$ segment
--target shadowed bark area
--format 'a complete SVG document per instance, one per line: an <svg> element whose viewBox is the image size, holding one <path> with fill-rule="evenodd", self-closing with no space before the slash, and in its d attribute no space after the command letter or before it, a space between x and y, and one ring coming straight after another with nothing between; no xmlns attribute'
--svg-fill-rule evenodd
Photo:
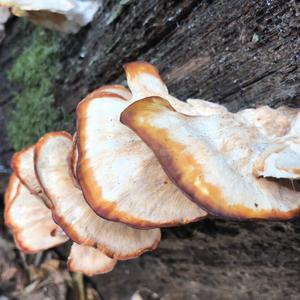
<svg viewBox="0 0 300 300"><path fill-rule="evenodd" d="M190 97L199 98L226 104L231 110L262 104L276 105L283 104L299 105L300 87L299 74L300 50L299 29L299 6L293 1L246 1L235 0L231 1L131 1L123 7L122 13L113 21L108 17L109 13L115 6L107 5L91 25L91 29L83 30L80 35L67 39L65 46L69 51L62 53L61 59L65 77L60 79L57 91L58 98L73 109L78 101L88 91L104 83L117 82L123 79L122 64L129 61L140 59L152 62L159 68L172 93L183 99Z"/></svg>
<svg viewBox="0 0 300 300"><path fill-rule="evenodd" d="M60 62L60 71L57 75L55 92L57 105L62 105L69 111L74 111L79 100L96 87L109 83L122 83L125 79L121 64L134 60L145 60L155 64L159 69L171 92L183 100L187 98L200 98L225 104L232 111L264 104L277 107L282 104L300 107L300 51L299 22L300 10L298 1L271 0L247 1L238 0L226 1L158 1L105 1L93 22L74 36L65 36L60 45L60 52L57 58ZM298 299L300 291L298 280L300 275L300 220L285 222L239 222L216 220L212 218L199 223L172 229L163 230L163 240L158 250L144 255L140 259L119 263L116 269L111 273L91 279L105 300L129 299L138 289L145 299L162 299L166 300L191 299ZM8 22L7 37L0 47L0 126L5 126L11 91L5 75L17 53L13 51L17 43L21 47L26 43L31 27L21 27L19 19ZM10 146L5 141L5 131L0 129L0 153L10 153ZM4 159L0 163L7 165L8 157L0 155Z"/></svg>

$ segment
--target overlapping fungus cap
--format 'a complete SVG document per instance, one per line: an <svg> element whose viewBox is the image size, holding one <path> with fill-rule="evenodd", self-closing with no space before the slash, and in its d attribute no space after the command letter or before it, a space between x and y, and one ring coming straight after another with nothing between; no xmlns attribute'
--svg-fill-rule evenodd
<svg viewBox="0 0 300 300"><path fill-rule="evenodd" d="M40 194L42 189L34 173L33 145L15 154L13 158L12 164L28 185L31 186L33 193L27 189L27 188L13 172L10 178L5 197L5 220L7 225L12 231L17 247L22 251L26 253L34 253L54 247L69 240L60 227L53 221L50 210L46 207L41 199L33 194ZM69 257L68 264L71 271L81 272L89 276L108 272L113 269L116 261L108 257L103 253L96 249L89 247L74 244Z"/></svg>
<svg viewBox="0 0 300 300"><path fill-rule="evenodd" d="M41 187L36 177L34 167L34 145L23 149L15 153L12 158L11 163L11 167L13 171L27 188L32 193L40 197L45 203L48 207L52 206L49 200L43 192Z"/></svg>
<svg viewBox="0 0 300 300"><path fill-rule="evenodd" d="M265 149L258 158L253 168L253 173L257 176L280 178L300 179L299 149L300 123L299 110L286 107L281 107L277 109L273 109L267 106L263 106L256 109L246 109L235 114L235 118L250 127L254 127L262 133L266 138L270 146ZM218 114L227 114L228 112L224 106L209 102L197 99L187 99L186 103L180 101L169 94L167 88L160 77L158 70L150 64L145 62L134 62L125 65L126 72L129 86L135 100L150 96L160 96L169 101L172 107L179 112L189 115L196 116L208 116ZM286 134L286 138L274 139L276 137L282 137Z"/></svg>
<svg viewBox="0 0 300 300"><path fill-rule="evenodd" d="M25 17L37 24L50 29L71 33L75 33L83 26L91 22L96 12L100 6L100 2L96 1L64 0L37 0L33 1L23 0L0 0L0 5L11 7L14 15L21 17Z"/></svg>
<svg viewBox="0 0 300 300"><path fill-rule="evenodd" d="M54 247L65 242L67 238L62 232L60 228L53 221L50 210L46 207L39 197L32 194L30 192L20 180L13 174L10 179L5 198L6 205L5 210L5 223L11 230L18 248L25 253L34 253Z"/></svg>
<svg viewBox="0 0 300 300"><path fill-rule="evenodd" d="M68 267L70 271L83 273L88 276L93 276L95 275L107 273L113 270L117 262L117 260L110 258L101 252L97 249L90 247L73 243L68 259Z"/></svg>
<svg viewBox="0 0 300 300"><path fill-rule="evenodd" d="M77 122L78 148L79 154L77 170L77 177L81 186L86 200L96 213L108 219L125 223L138 228L150 228L179 225L198 220L207 214L186 198L167 177L154 155L137 135L118 121L121 113L130 103L118 95L106 94L93 97L89 96L77 106Z"/></svg>
<svg viewBox="0 0 300 300"><path fill-rule="evenodd" d="M137 61L123 65L126 72L128 85L132 93L132 102L146 97L155 96L160 96L169 101L171 105L175 110L185 114L193 116L200 115L210 115L227 112L227 110L224 106L214 103L198 99L187 99L186 102L181 101L174 97L169 94L167 87L161 78L159 72L156 67L149 63L141 61Z"/></svg>
<svg viewBox="0 0 300 300"><path fill-rule="evenodd" d="M257 128L265 138L265 143L269 143L267 148L266 146L259 156L253 168L253 173L257 176L280 178L296 179L300 179L300 116L299 109L295 109L286 107L281 107L275 109L265 106L254 109L246 109L239 112L235 115L236 118L244 123L248 126Z"/></svg>
<svg viewBox="0 0 300 300"><path fill-rule="evenodd" d="M272 108L268 106L260 106L262 107L240 110L236 115L237 118L249 126L253 126L257 128L263 134L268 137L281 137L286 135L290 132L292 127L295 126L296 119L298 118L299 109L295 109L287 107L280 107L276 109Z"/></svg>
<svg viewBox="0 0 300 300"><path fill-rule="evenodd" d="M68 158L72 150L72 137L68 134L64 132L54 132L47 134L40 139L35 147L35 160L36 172L40 182L45 192L53 204L52 210L54 219L63 229L70 238L77 243L96 247L111 257L118 259L127 259L136 257L146 251L155 249L160 239L160 229L144 230L140 230L132 228L120 223L112 222L106 220L98 216L90 207L86 202L81 191L75 186L70 174L69 163Z"/></svg>
<svg viewBox="0 0 300 300"><path fill-rule="evenodd" d="M153 151L168 175L190 198L201 207L213 214L221 216L242 219L289 219L299 214L300 208L300 195L296 181L293 185L283 181L276 181L255 177L253 170L256 161L263 151L272 141L267 140L256 127L249 127L235 119L234 114L228 113L205 116L191 117L175 111L168 101L158 97L149 97L131 104L122 114L121 119L122 123L128 126L138 134Z"/></svg>
<svg viewBox="0 0 300 300"><path fill-rule="evenodd" d="M124 86L115 84L116 85L108 85L102 86L98 88L89 94L85 99L85 100L92 99L96 98L102 95L114 94L118 95L124 99L129 101L132 97L131 93ZM76 176L77 170L78 157L77 140L77 133L75 132L73 136L73 143L72 152L69 158L70 160L69 162L71 167L70 168L72 172L72 176L74 180L75 184L75 185L79 187L79 185L77 181L77 174Z"/></svg>

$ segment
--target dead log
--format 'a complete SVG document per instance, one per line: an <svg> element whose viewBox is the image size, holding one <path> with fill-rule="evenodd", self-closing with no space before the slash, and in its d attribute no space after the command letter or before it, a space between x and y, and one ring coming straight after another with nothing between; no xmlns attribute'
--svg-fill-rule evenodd
<svg viewBox="0 0 300 300"><path fill-rule="evenodd" d="M232 111L264 104L273 106L286 105L299 107L300 103L300 27L299 22L300 10L298 1L273 0L245 1L240 0L224 1L219 0L201 1L194 0L174 1L112 1L106 0L93 23L73 36L66 36L61 44L59 58L61 71L56 78L56 102L66 107L68 111L74 111L79 100L95 87L108 83L124 81L122 64L137 59L152 62L159 68L172 93L182 99L192 97L223 103ZM284 223L238 222L211 219L180 228L163 230L164 239L157 251L143 255L140 259L121 263L113 273L92 279L106 300L129 299L135 291L140 290L145 299L285 299L298 299L300 291L298 281L300 274L300 224L299 220ZM0 49L1 80L0 85L0 108L2 113L10 101L9 86L4 75L16 54L11 51L15 42L22 46L30 33L28 27L24 33L19 21L13 19L9 24L7 37ZM4 133L1 129L0 142L4 140Z"/></svg>

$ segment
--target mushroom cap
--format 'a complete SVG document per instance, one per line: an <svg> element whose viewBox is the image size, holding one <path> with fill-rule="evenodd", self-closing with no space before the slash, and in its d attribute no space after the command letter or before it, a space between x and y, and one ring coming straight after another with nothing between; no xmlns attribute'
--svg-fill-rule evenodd
<svg viewBox="0 0 300 300"><path fill-rule="evenodd" d="M107 273L113 270L118 260L112 259L97 249L90 247L73 243L68 260L68 267L70 271L75 272L79 272L84 274L88 276L95 276L95 275Z"/></svg>
<svg viewBox="0 0 300 300"><path fill-rule="evenodd" d="M72 0L63 0L59 1L53 0L37 0L33 1L29 0L0 0L0 5L10 7L17 7L20 9L29 11L36 10L43 10L57 12L63 13L64 12L70 10L74 8L74 4Z"/></svg>
<svg viewBox="0 0 300 300"><path fill-rule="evenodd" d="M299 161L300 155L300 114L299 109L285 107L281 107L274 109L267 106L263 106L255 109L246 109L241 111L236 114L236 118L248 126L257 128L261 134L265 136L265 139L269 141L270 146L265 149L258 158L254 166L253 171L256 176L280 178L299 179L300 177L300 165Z"/></svg>
<svg viewBox="0 0 300 300"><path fill-rule="evenodd" d="M18 16L26 17L36 24L43 26L47 28L70 33L75 33L83 26L91 22L94 16L101 4L99 1L93 1L85 0L87 1L73 0L37 0L33 1L25 0L0 0L0 5L12 7L12 13Z"/></svg>
<svg viewBox="0 0 300 300"><path fill-rule="evenodd" d="M20 151L15 153L12 158L11 162L11 166L14 172L21 181L27 188L31 193L36 195L40 197L44 201L45 205L49 208L51 207L51 203L47 197L44 193L37 179L34 168L34 144L32 146L25 148Z"/></svg>
<svg viewBox="0 0 300 300"><path fill-rule="evenodd" d="M206 213L185 197L177 187L173 185L164 172L153 154L138 136L119 121L120 114L130 103L117 95L107 94L94 98L89 98L81 102L77 108L77 128L79 157L77 171L77 177L87 201L97 214L107 219L122 222L137 228L169 227L196 221L206 216Z"/></svg>
<svg viewBox="0 0 300 300"><path fill-rule="evenodd" d="M89 94L84 100L86 100L100 97L101 95L110 94L114 94L118 95L124 99L125 100L130 100L132 97L131 93L124 86L115 84L116 85L105 85L98 88ZM79 184L77 180L77 167L78 159L77 138L77 132L75 132L73 136L73 147L72 152L70 156L70 167L72 171L72 175L76 186L80 188Z"/></svg>
<svg viewBox="0 0 300 300"><path fill-rule="evenodd" d="M249 126L253 126L257 128L260 132L268 137L280 137L288 134L291 129L299 111L300 110L286 107L279 107L277 110L267 106L263 106L253 109L245 109L238 112L236 116L239 120Z"/></svg>
<svg viewBox="0 0 300 300"><path fill-rule="evenodd" d="M5 222L7 226L11 229L18 248L25 253L34 253L51 248L63 243L67 240L67 236L63 235L59 227L53 221L50 210L45 206L43 202L39 197L32 194L30 192L16 176L12 175L11 179L8 186L6 195ZM16 192L16 185L18 181L18 187Z"/></svg>
<svg viewBox="0 0 300 300"><path fill-rule="evenodd" d="M162 80L160 76L159 72L156 67L149 63L142 61L137 61L135 62L128 63L123 66L126 72L127 82L130 89L134 100L140 99L149 96L169 95L167 87Z"/></svg>
<svg viewBox="0 0 300 300"><path fill-rule="evenodd" d="M263 176L263 177L284 178L293 180L294 179L300 179L300 137L285 137L277 138L258 156L256 161L253 167L253 174L258 177Z"/></svg>
<svg viewBox="0 0 300 300"><path fill-rule="evenodd" d="M169 101L171 105L175 110L185 114L193 116L200 115L209 115L226 112L227 110L224 106L214 103L198 99L187 99L186 102L178 100L178 99L170 95L167 87L161 78L159 72L156 67L149 63L141 61L138 61L125 64L124 67L126 73L128 85L132 93L132 102L146 97L155 96L159 96Z"/></svg>
<svg viewBox="0 0 300 300"><path fill-rule="evenodd" d="M119 223L108 221L98 216L90 207L86 202L81 191L74 184L70 175L68 157L72 150L72 136L65 132L54 132L44 135L38 142L35 147L35 160L36 172L40 182L46 194L53 204L52 211L55 222L60 225L69 237L76 243L97 247L107 255L113 258L120 259L127 259L136 257L148 250L152 250L156 248L160 240L160 229L144 230L138 230Z"/></svg>
<svg viewBox="0 0 300 300"><path fill-rule="evenodd" d="M18 152L14 153L14 154L11 161L11 168L12 168L14 172L21 181L30 191L32 193L36 195L40 195L43 193L40 185L36 177L34 169L34 145L31 146L23 149Z"/></svg>
<svg viewBox="0 0 300 300"><path fill-rule="evenodd" d="M220 216L242 219L289 219L299 214L300 208L300 193L292 186L287 186L282 182L276 182L263 178L256 178L252 170L258 155L268 146L263 135L254 127L248 127L234 118L234 114L228 113L215 115L207 117L203 116L193 117L187 116L175 111L167 101L158 97L150 97L133 103L121 114L121 122L136 132L154 152L166 172L173 182L189 196L197 204L211 213Z"/></svg>

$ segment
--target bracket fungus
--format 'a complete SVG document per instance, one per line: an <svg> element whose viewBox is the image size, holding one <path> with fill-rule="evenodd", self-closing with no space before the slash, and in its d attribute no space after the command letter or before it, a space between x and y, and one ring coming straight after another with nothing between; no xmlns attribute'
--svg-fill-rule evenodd
<svg viewBox="0 0 300 300"><path fill-rule="evenodd" d="M108 221L95 214L95 213L86 202L81 191L75 186L70 174L68 158L72 150L72 136L64 132L53 132L45 135L38 141L35 147L35 166L37 176L46 194L52 203L53 218L63 229L66 233L74 242L98 248L109 256L120 260L133 258L138 256L147 250L155 249L160 239L160 233L159 229L145 230L139 230L129 227L124 224Z"/></svg>
<svg viewBox="0 0 300 300"><path fill-rule="evenodd" d="M269 146L265 148L256 162L253 169L254 174L258 176L279 178L296 179L300 179L300 165L299 161L300 151L300 110L286 107L280 107L276 110L266 106L263 106L256 109L246 109L241 111L236 114L237 118L248 126L257 128L269 143Z"/></svg>
<svg viewBox="0 0 300 300"><path fill-rule="evenodd" d="M30 190L26 186L15 173L11 175L5 196L5 220L6 224L11 230L17 245L20 250L26 253L36 253L54 247L67 241L68 239L63 230L53 220L50 208L51 206L46 207L39 194L46 198L35 176L34 169L33 151L35 146L31 146L18 152L13 156L12 163L13 168L31 188ZM117 261L110 258L98 250L90 247L73 243L68 260L69 271L80 272L90 276L105 273L112 270ZM82 252L85 252L85 257L80 256Z"/></svg>
<svg viewBox="0 0 300 300"><path fill-rule="evenodd" d="M5 222L12 232L17 245L19 249L26 253L34 253L54 247L65 242L68 239L58 226L53 221L50 210L46 207L41 199L37 196L30 193L30 192L20 180L13 174L10 179L5 198L6 203L5 216Z"/></svg>
<svg viewBox="0 0 300 300"><path fill-rule="evenodd" d="M247 126L237 120L233 113L218 114L211 116L201 116L191 117L175 111L168 101L158 97L149 97L134 103L122 113L121 121L135 131L154 152L168 175L173 181L180 188L196 203L210 213L220 216L242 219L288 219L300 214L300 193L293 185L289 186L263 178L257 178L253 173L253 167L260 154L269 144L256 128Z"/></svg>
<svg viewBox="0 0 300 300"><path fill-rule="evenodd" d="M139 137L118 121L121 113L131 102L115 94L102 94L94 98L89 96L77 106L77 128L79 157L78 158L77 177L84 194L85 198L96 213L105 218L116 221L122 222L137 228L148 228L173 226L198 220L206 216L206 213L189 200L172 183L163 171L156 158Z"/></svg>
<svg viewBox="0 0 300 300"><path fill-rule="evenodd" d="M300 162L300 110L283 107L275 109L267 107L243 110L237 113L230 113L224 106L198 99L187 99L185 103L170 95L156 68L147 62L134 62L124 65L130 91L120 85L106 85L95 90L79 103L76 111L77 119L77 132L72 136L65 132L54 132L46 134L34 145L14 154L11 165L13 170L5 196L5 221L12 231L18 247L25 252L36 252L65 242L68 236L73 242L68 260L69 270L78 271L90 276L111 271L119 260L135 258L146 251L155 249L160 241L160 227L176 226L200 220L210 214L226 218L245 219L287 220L300 214Z"/></svg>
<svg viewBox="0 0 300 300"><path fill-rule="evenodd" d="M11 230L18 248L25 253L36 253L54 247L69 240L62 228L54 222L50 208L53 205L46 206L44 202L38 195L43 195L43 199L47 198L39 184L34 172L34 168L33 151L35 146L31 146L16 153L12 160L12 166L31 188L31 190L25 185L15 173L11 175L5 196L5 223ZM71 271L78 271L90 276L93 275L105 273L112 269L116 263L116 260L110 258L103 253L91 247L80 245L74 243L71 249L68 261L68 266ZM85 256L79 257L84 250Z"/></svg>
<svg viewBox="0 0 300 300"><path fill-rule="evenodd" d="M86 25L91 22L95 14L101 5L100 1L94 0L88 0L84 1L80 0L64 0L60 1L52 0L37 0L33 1L23 0L0 0L0 6L10 7L13 14L19 17L25 17L36 24L51 29L68 33L76 33L81 27Z"/></svg>

